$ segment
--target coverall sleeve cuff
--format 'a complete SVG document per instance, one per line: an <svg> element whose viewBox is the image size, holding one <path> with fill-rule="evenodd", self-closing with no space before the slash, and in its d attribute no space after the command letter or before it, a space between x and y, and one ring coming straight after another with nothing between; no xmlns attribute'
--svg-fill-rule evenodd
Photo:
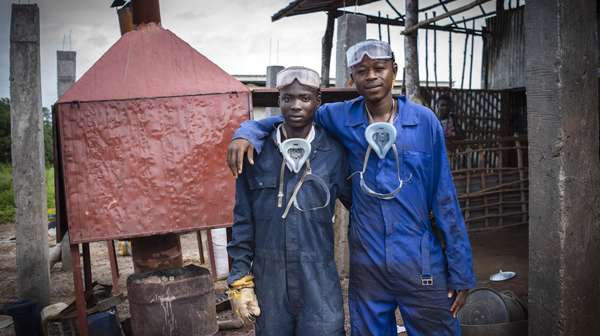
<svg viewBox="0 0 600 336"><path fill-rule="evenodd" d="M260 154L262 149L262 144L263 142L256 139L239 131L238 131L232 136L232 141L238 139L242 139L246 140L251 143L253 147L257 154Z"/></svg>
<svg viewBox="0 0 600 336"><path fill-rule="evenodd" d="M246 276L252 274L249 272L245 273L234 273L236 274L231 273L228 277L227 280L227 284L229 288L232 284L233 283L242 278Z"/></svg>

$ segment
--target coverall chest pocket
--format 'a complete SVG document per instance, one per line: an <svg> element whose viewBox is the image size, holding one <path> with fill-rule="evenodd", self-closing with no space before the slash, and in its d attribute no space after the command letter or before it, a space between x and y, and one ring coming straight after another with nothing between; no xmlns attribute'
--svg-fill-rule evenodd
<svg viewBox="0 0 600 336"><path fill-rule="evenodd" d="M277 202L276 195L277 197L276 184L277 180L276 176L268 175L262 176L253 176L249 178L248 182L252 197L252 207L254 218L258 221L271 219L277 206Z"/></svg>
<svg viewBox="0 0 600 336"><path fill-rule="evenodd" d="M428 202L427 192L429 183L429 178L431 170L432 158L431 154L425 152L415 151L404 151L402 154L402 162L400 176L405 183L402 192L406 197L404 199L410 205L410 210L418 220L425 220L428 216L429 211L427 206Z"/></svg>

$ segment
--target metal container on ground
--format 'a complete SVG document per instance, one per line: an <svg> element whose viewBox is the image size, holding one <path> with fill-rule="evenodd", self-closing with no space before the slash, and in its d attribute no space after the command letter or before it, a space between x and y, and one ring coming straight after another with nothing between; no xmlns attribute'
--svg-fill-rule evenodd
<svg viewBox="0 0 600 336"><path fill-rule="evenodd" d="M200 336L213 335L218 331L216 318L215 297L212 279L207 269L193 265L189 265L182 268L175 268L139 274L134 274L128 277L127 282L128 295L133 335L138 336L157 336L196 335Z"/></svg>
<svg viewBox="0 0 600 336"><path fill-rule="evenodd" d="M527 307L515 294L509 291L499 292L489 288L478 288L470 291L470 292L464 307L458 312L458 318L461 323L462 334L465 336L516 336L527 335Z"/></svg>

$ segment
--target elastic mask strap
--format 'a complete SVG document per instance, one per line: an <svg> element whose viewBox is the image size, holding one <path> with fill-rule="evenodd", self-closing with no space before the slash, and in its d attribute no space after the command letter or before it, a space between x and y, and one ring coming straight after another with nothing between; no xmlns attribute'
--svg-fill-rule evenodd
<svg viewBox="0 0 600 336"><path fill-rule="evenodd" d="M277 207L280 208L282 207L283 199L284 195L283 191L284 187L284 175L286 163L285 164L285 159L283 159L281 164L279 180L279 187L277 197Z"/></svg>

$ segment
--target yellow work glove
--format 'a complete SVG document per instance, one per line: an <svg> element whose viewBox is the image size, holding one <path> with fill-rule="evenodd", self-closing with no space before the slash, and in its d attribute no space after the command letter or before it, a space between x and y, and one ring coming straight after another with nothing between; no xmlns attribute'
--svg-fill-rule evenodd
<svg viewBox="0 0 600 336"><path fill-rule="evenodd" d="M254 290L253 275L247 275L232 283L228 292L228 294L233 311L236 316L241 319L244 325L252 324L261 313Z"/></svg>

